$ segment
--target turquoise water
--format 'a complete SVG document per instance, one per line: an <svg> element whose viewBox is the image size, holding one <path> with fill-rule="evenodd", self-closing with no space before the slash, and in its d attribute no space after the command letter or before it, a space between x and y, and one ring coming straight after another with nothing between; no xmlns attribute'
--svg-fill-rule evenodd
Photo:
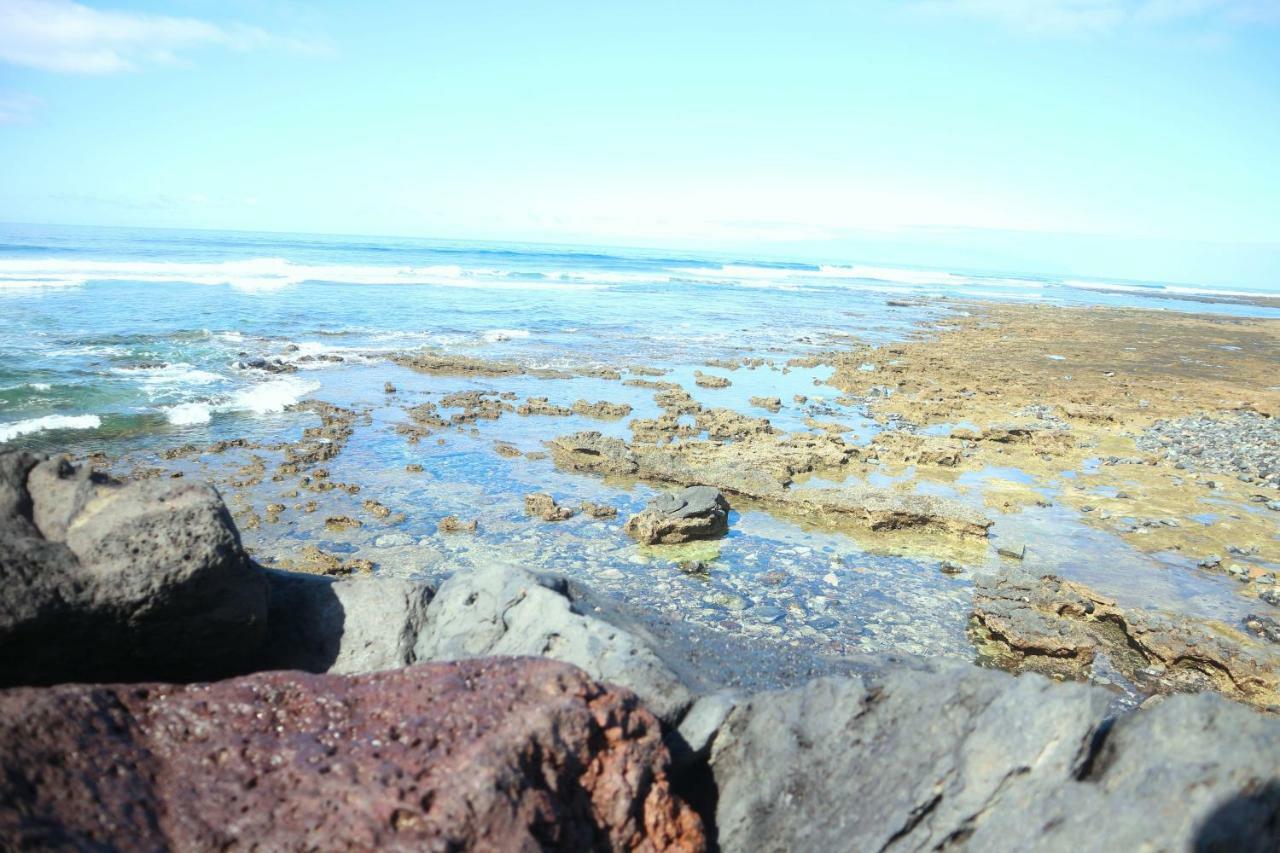
<svg viewBox="0 0 1280 853"><path fill-rule="evenodd" d="M964 655L970 581L938 573L939 555L797 524L752 507L735 508L730 536L720 543L664 550L639 548L621 532L622 521L655 494L653 487L561 472L548 460L495 453L497 440L535 454L549 438L588 428L629 439L629 419L659 413L650 389L590 376L470 378L428 376L396 366L388 356L422 349L564 370L658 368L707 406L723 406L770 419L781 430L803 430L809 418L841 423L850 442L864 442L878 429L859 405L823 383L830 370L788 367L787 360L831 349L901 340L954 309L948 300L973 297L1123 305L1280 317L1275 308L1189 301L1196 293L1155 283L1070 281L1038 275L774 261L716 255L303 235L0 226L0 444L105 455L119 473L158 468L210 479L221 487L254 554L265 562L284 564L310 545L397 575L437 577L461 566L500 561L572 573L629 602L726 630L832 652L885 650ZM1057 507L999 519L996 531L1061 541L1043 552L1044 568L1069 574L1083 561L1152 571L1127 586L1136 605L1195 600L1205 616L1239 618L1232 582L1163 563L1078 523L1075 537L1058 535L1075 522ZM279 452L257 448L166 460L165 449L238 437L265 443L295 440L318 419L292 405L312 398L358 410L353 436L327 467L331 479L360 489L297 493L297 483L272 480L236 485L257 456L273 470ZM507 414L412 443L397 431L413 405L467 389L546 398L565 406L579 399L630 404L633 415L616 421ZM620 518L543 523L523 514L523 495L547 490L570 507L585 499L615 506ZM476 535L442 533L436 525L447 514L481 521ZM695 369L732 380L723 390L695 386ZM776 414L751 408L752 396L778 396L786 405ZM767 362L735 370L707 366L707 361L747 357ZM334 515L358 518L361 526L336 532L323 522ZM362 503L371 496L391 510L385 518L370 515ZM255 359L278 360L287 373L254 368ZM686 575L678 563L703 560L707 571ZM974 558L973 569L999 566L993 553ZM262 518L272 503L285 507L275 520Z"/></svg>
<svg viewBox="0 0 1280 853"><path fill-rule="evenodd" d="M1181 291L1150 283L1073 282L1042 276L898 269L864 264L791 263L631 250L613 252L570 247L472 244L401 239L217 232L0 226L0 441L56 429L58 442L93 442L94 425L107 438L164 433L169 427L208 423L215 432L229 418L268 414L313 392L323 363L301 359L331 355L358 360L418 347L555 366L583 361L624 366L654 357L691 364L743 352L793 355L838 345L851 335L873 344L904 335L931 311L885 305L888 299L971 296L1171 307L1280 316L1276 309L1185 302ZM236 362L263 356L281 356L305 371L276 379L235 367ZM1128 288L1101 292L1081 288L1095 286Z"/></svg>

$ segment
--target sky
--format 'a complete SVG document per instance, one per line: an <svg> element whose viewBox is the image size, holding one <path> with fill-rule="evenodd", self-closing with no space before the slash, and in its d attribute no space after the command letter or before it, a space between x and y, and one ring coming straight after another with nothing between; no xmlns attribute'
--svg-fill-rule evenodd
<svg viewBox="0 0 1280 853"><path fill-rule="evenodd" d="M736 250L768 255L1219 284L1280 290L1280 0L967 0L547 2L400 2L0 0L0 221L340 233Z"/></svg>

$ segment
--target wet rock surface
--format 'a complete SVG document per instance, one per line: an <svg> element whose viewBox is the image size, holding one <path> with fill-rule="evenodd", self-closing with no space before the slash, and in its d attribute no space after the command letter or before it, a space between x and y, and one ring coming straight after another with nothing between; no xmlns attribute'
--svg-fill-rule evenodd
<svg viewBox="0 0 1280 853"><path fill-rule="evenodd" d="M1115 602L1082 585L1050 575L1041 576L1019 571L996 576L980 576L975 583L973 629L980 652L1013 669L1031 669L1076 677L1086 675L1098 657L1105 656L1109 664L1146 692L1163 693L1209 690L1266 709L1280 712L1280 650L1229 626L1116 606Z"/></svg>
<svg viewBox="0 0 1280 853"><path fill-rule="evenodd" d="M672 795L658 722L625 691L601 687L570 666L535 660L491 660L420 666L361 677L268 673L186 687L152 684L57 687L0 691L0 838L17 847L109 847L121 849L332 848L451 849L703 849L704 839L698 815Z"/></svg>
<svg viewBox="0 0 1280 853"><path fill-rule="evenodd" d="M644 511L628 519L625 528L628 535L644 544L677 544L697 539L709 539L723 536L728 530L729 503L719 491L707 486L692 486L676 492L664 493L652 500Z"/></svg>

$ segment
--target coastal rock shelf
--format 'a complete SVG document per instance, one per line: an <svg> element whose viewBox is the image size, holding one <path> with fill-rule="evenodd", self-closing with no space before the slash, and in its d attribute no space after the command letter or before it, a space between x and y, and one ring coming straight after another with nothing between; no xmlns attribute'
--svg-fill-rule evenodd
<svg viewBox="0 0 1280 853"><path fill-rule="evenodd" d="M707 442L686 442L676 446L629 446L626 442L594 432L582 432L548 441L553 460L564 469L676 483L688 486L701 484L803 513L832 524L852 524L872 530L917 529L985 539L992 522L970 507L946 498L864 487L826 488L789 488L795 475L837 466L847 460L854 451L837 437L794 434L781 437L773 434L754 435L730 445Z"/></svg>
<svg viewBox="0 0 1280 853"><path fill-rule="evenodd" d="M1125 677L1153 693L1211 690L1280 714L1280 646L1252 638L1229 626L1124 608L1086 587L1049 575L1038 577L1020 571L996 577L981 576L975 585L974 630L979 651L1008 666L1079 676L1102 654Z"/></svg>

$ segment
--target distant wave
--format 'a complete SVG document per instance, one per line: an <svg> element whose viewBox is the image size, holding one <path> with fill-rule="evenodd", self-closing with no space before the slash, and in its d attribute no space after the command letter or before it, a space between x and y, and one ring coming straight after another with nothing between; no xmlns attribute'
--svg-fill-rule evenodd
<svg viewBox="0 0 1280 853"><path fill-rule="evenodd" d="M569 271L555 274L555 281L535 282L510 280L506 271L487 269L464 269L458 265L390 266L346 264L301 264L278 258L259 258L239 261L193 262L42 260L0 259L0 287L80 286L90 281L131 281L155 283L189 283L203 285L227 285L247 291L271 290L311 282L350 284L427 285L446 287L533 290L604 289L610 282L630 280L626 274Z"/></svg>

